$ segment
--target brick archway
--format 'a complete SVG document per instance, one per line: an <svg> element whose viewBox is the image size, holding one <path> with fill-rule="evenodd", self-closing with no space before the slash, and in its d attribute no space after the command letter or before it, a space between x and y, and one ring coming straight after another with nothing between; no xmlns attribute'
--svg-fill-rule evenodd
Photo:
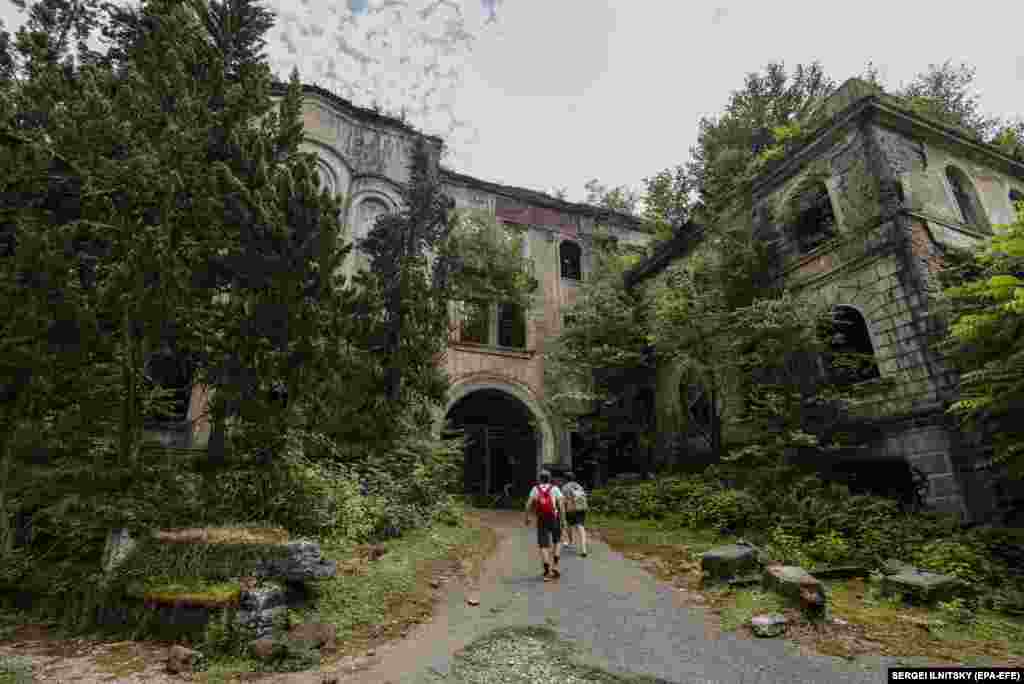
<svg viewBox="0 0 1024 684"><path fill-rule="evenodd" d="M506 379L489 376L470 376L454 383L449 391L448 399L443 409L437 413L434 426L434 434L439 436L444 428L445 422L452 408L463 399L476 392L487 390L498 391L516 400L524 406L530 415L535 426L537 437L536 469L538 473L544 463L556 463L557 445L555 435L545 411L529 389Z"/></svg>

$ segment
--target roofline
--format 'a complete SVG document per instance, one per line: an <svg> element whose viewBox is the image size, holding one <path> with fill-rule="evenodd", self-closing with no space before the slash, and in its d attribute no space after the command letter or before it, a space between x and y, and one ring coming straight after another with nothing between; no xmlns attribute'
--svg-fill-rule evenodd
<svg viewBox="0 0 1024 684"><path fill-rule="evenodd" d="M751 191L755 197L762 196L769 190L794 174L809 158L817 155L821 148L829 144L853 123L870 119L890 128L898 130L911 130L924 133L933 139L952 141L962 148L966 148L971 155L984 157L986 162L997 166L1010 175L1024 178L1024 160L1016 159L993 145L972 139L952 126L922 116L896 104L890 95L870 95L856 101L819 126L813 137L788 155L776 165L753 180Z"/></svg>
<svg viewBox="0 0 1024 684"><path fill-rule="evenodd" d="M705 227L692 221L688 221L671 239L661 244L656 248L655 253L643 259L636 265L624 273L623 278L626 289L630 289L646 279L655 275L665 269L672 260L687 255L705 237L706 231Z"/></svg>
<svg viewBox="0 0 1024 684"><path fill-rule="evenodd" d="M301 88L304 95L316 95L326 100L343 112L360 119L381 123L392 128L396 128L412 135L424 138L440 146L444 145L443 139L437 136L426 134L403 121L397 118L373 109L359 106L344 98L320 86L311 84L302 84ZM286 94L288 87L288 83L276 80L272 83L270 92L271 96L282 96Z"/></svg>
<svg viewBox="0 0 1024 684"><path fill-rule="evenodd" d="M634 215L585 203L570 202L539 191L487 181L442 167L441 171L442 179L452 183L466 186L514 199L522 200L534 205L599 218L614 218L621 222L633 225L638 232L642 232L639 227L643 223L641 218Z"/></svg>
<svg viewBox="0 0 1024 684"><path fill-rule="evenodd" d="M569 202L538 191L486 181L442 167L441 172L443 178L455 184L460 184L512 198L526 201L532 204L598 218L612 218L631 225L639 232L643 221L634 215L589 204ZM420 136L440 146L445 145L442 138L424 133L397 118L387 115L375 110L356 105L342 97L320 86L309 84L302 84L303 95L315 95L323 98L343 112L360 119L379 122L390 127L399 129L416 136ZM282 96L287 92L288 84L282 81L276 80L271 85L271 96Z"/></svg>

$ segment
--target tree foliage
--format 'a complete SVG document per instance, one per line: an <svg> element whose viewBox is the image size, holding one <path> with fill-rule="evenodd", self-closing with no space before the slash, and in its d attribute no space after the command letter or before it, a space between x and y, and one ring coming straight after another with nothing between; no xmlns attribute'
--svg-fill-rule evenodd
<svg viewBox="0 0 1024 684"><path fill-rule="evenodd" d="M943 345L960 373L960 398L950 409L976 429L980 429L993 440L996 460L1006 464L1016 477L1024 477L1024 433L1019 418L1024 407L1024 206L1019 205L1016 219L1011 225L999 227L994 237L977 251L960 257L959 264L944 275L947 287L945 294L951 307L950 329Z"/></svg>
<svg viewBox="0 0 1024 684"><path fill-rule="evenodd" d="M452 448L422 433L448 386L438 363L447 341L447 297L476 287L525 299L521 255L500 241L453 235L449 201L439 190L436 153L419 142L400 214L381 219L360 248L370 256L370 270L351 283L339 267L351 247L342 241L344 202L321 188L312 155L302 151L301 86L294 71L285 96L275 104L269 67L261 53L272 16L253 0L147 0L133 9L79 0L39 0L15 38L0 40L0 190L8 200L0 208L0 307L6 312L0 345L0 506L5 550L10 548L9 511L33 512L37 527L61 538L49 551L90 562L109 527L158 525L217 514L239 521L259 513L252 501L308 496L301 474L311 461L340 461L375 485L386 501L428 506L443 503L435 488L449 486ZM162 354L192 366L192 380L210 390L213 431L206 460L220 470L197 485L188 465L158 462L146 447L146 424L170 413L172 391L153 363ZM253 495L217 498L225 477ZM85 41L98 30L109 43L105 52L90 52Z"/></svg>

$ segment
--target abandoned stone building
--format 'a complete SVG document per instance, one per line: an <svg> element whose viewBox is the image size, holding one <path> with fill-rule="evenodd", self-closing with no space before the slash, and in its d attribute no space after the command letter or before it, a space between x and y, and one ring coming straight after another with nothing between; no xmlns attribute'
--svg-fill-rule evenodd
<svg viewBox="0 0 1024 684"><path fill-rule="evenodd" d="M852 415L871 428L859 447L843 454L833 468L891 479L900 465L919 476L927 505L978 520L991 519L1022 504L1022 488L995 473L983 439L961 431L946 410L954 399L955 380L931 342L942 326L935 313L936 276L948 247L971 247L992 234L993 226L1013 221L1014 202L1024 198L1024 162L941 124L915 114L896 98L879 93L862 80L850 79L823 106L818 126L806 142L754 181L751 223L755 237L770 245L778 271L772 275L808 299L830 310L844 328L838 350L869 354L873 361L839 379L856 391ZM659 449L677 451L677 457L699 460L707 430L694 429L709 420L708 396L673 368L661 368L624 391L626 415L650 415L658 419ZM630 287L663 276L669 263L688 257L700 243L698 236L683 233L626 274ZM825 363L820 371L836 374Z"/></svg>
<svg viewBox="0 0 1024 684"><path fill-rule="evenodd" d="M434 430L440 433L446 424L465 430L470 442L466 472L467 487L474 491L498 491L509 482L518 490L534 479L541 463L558 471L570 467L570 435L552 421L543 408L543 353L546 340L560 333L563 312L573 303L579 283L588 276L595 233L599 225L625 244L644 245L650 236L639 231L639 219L588 205L566 202L539 192L496 184L441 168L444 191L455 201L456 209L485 209L503 223L515 224L525 231L524 248L540 286L531 312L495 302L460 302L452 304L454 332L445 361L452 384L447 403L438 414ZM398 120L356 106L320 88L304 86L304 121L308 150L316 153L321 181L333 192L351 199L346 220L351 239L365 237L378 216L400 208L399 186L407 180L412 143L421 134ZM209 438L210 426L204 416L207 398L201 388L194 387L189 402L182 401L183 420L176 429L155 430L167 443L202 448ZM366 257L353 251L343 267L348 275L367 266ZM427 138L440 153L441 139Z"/></svg>
<svg viewBox="0 0 1024 684"><path fill-rule="evenodd" d="M822 106L819 126L807 141L754 181L751 223L755 235L773 247L779 271L772 275L803 295L831 308L846 328L842 344L875 359L844 380L857 388L856 416L872 425L871 435L834 465L889 478L894 464L925 478L927 504L977 519L991 517L1021 500L1021 493L993 474L984 442L962 433L945 411L953 399L954 379L930 343L939 324L932 310L936 274L946 247L968 247L985 239L996 225L1012 221L1014 201L1024 195L1024 163L948 127L922 117L862 82L851 78ZM554 423L543 407L543 354L546 342L556 336L591 265L595 236L607 230L622 244L641 248L651 240L634 217L440 169L445 189L459 208L485 209L501 222L526 227L524 248L541 288L531 312L493 302L453 302L453 335L445 361L452 383L447 403L438 411L434 429L463 428L470 437L465 474L470 491L496 492L509 482L519 491L542 467L584 470L588 480L645 468L656 461L700 461L707 452L707 430L694 430L711 415L711 398L674 368L660 367L626 386L615 404L604 408L626 428L594 441ZM305 86L304 117L309 149L316 153L322 181L334 192L351 198L347 224L354 238L364 237L378 216L399 209L399 185L406 180L412 140L421 134L400 121L358 107L316 86ZM657 249L626 276L631 287L663 276L667 265L692 253L701 235L684 233ZM209 438L203 391L193 387L179 434L164 430L164 441L201 448ZM344 266L350 274L367 263L355 252ZM658 441L645 447L636 437L653 431ZM427 138L440 151L440 139Z"/></svg>

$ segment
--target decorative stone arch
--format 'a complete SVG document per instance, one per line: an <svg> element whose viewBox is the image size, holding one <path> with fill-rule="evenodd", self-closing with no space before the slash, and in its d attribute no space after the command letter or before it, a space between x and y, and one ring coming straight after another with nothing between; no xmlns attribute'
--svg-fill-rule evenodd
<svg viewBox="0 0 1024 684"><path fill-rule="evenodd" d="M839 309L845 309L854 312L860 319L863 323L870 344L875 367L878 377L883 377L886 375L882 361L879 352L879 345L876 331L870 317L864 313L864 307L845 300L832 301L827 307L830 312Z"/></svg>
<svg viewBox="0 0 1024 684"><path fill-rule="evenodd" d="M351 191L353 178L351 169L340 154L331 146L316 140L309 140L303 143L304 150L316 154L316 169L320 175L323 184L325 181L334 196L345 196Z"/></svg>
<svg viewBox="0 0 1024 684"><path fill-rule="evenodd" d="M825 308L830 311L839 307L845 307L856 311L864 321L875 356L880 375L884 378L887 374L879 354L880 342L876 326L871 317L867 312L877 309L879 294L859 289L842 292L832 291L832 295L824 299Z"/></svg>
<svg viewBox="0 0 1024 684"><path fill-rule="evenodd" d="M528 386L514 379L487 373L473 373L456 380L451 386L445 406L436 414L433 430L435 436L440 436L447 416L453 407L462 399L474 392L487 389L501 391L513 397L526 406L535 422L538 434L537 471L541 469L543 463L557 463L557 445L554 431L546 414L535 394Z"/></svg>

